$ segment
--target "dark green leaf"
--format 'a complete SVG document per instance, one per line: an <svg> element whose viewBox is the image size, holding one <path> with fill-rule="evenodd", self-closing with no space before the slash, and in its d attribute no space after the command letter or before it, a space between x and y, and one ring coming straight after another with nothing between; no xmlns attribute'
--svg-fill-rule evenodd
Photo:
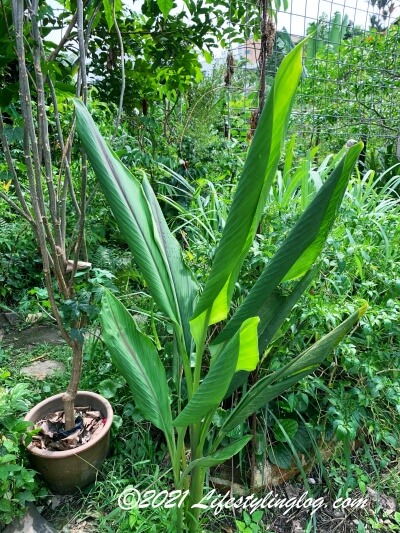
<svg viewBox="0 0 400 533"><path fill-rule="evenodd" d="M358 143L350 148L324 184L283 243L268 264L244 301L232 318L213 344L221 343L230 338L244 320L250 316L260 316L259 334L260 338L260 347L264 349L276 330L276 325L280 325L292 307L311 280L316 271L312 271L301 280L289 299L285 301L277 297L275 290L281 281L297 278L306 274L318 257L324 245L342 199L350 177L362 147L362 143Z"/></svg>
<svg viewBox="0 0 400 533"><path fill-rule="evenodd" d="M167 438L171 436L172 428L172 420L168 387L164 368L159 358L156 348L150 339L138 330L133 319L125 308L109 291L105 291L102 302L102 309L100 315L104 341L112 357L113 362L129 385L135 402L143 417L152 423L166 434Z"/></svg>
<svg viewBox="0 0 400 533"><path fill-rule="evenodd" d="M230 431L239 424L260 408L264 406L274 398L292 386L304 377L317 369L333 349L341 340L357 323L359 319L365 312L368 306L366 303L364 306L354 313L333 330L322 338L312 346L300 354L279 370L259 380L247 393L241 400L237 406L233 409L221 428L221 433L226 433Z"/></svg>
<svg viewBox="0 0 400 533"><path fill-rule="evenodd" d="M279 443L279 444L273 446L269 454L269 458L272 464L276 464L279 467L285 469L290 469L292 465L292 455L288 447L283 444Z"/></svg>
<svg viewBox="0 0 400 533"><path fill-rule="evenodd" d="M298 426L299 426L297 421L293 419L278 419L273 429L275 439L280 442L287 442L287 438L292 439L296 434L298 430Z"/></svg>
<svg viewBox="0 0 400 533"><path fill-rule="evenodd" d="M114 397L117 392L118 388L114 381L110 379L106 379L99 383L98 387L99 393L103 396L108 399Z"/></svg>

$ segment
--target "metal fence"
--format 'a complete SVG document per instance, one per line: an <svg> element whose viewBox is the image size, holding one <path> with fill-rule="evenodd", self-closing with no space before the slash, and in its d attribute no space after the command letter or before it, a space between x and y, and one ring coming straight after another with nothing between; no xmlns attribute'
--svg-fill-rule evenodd
<svg viewBox="0 0 400 533"><path fill-rule="evenodd" d="M286 11L278 11L274 23L275 31L273 48L266 62L266 92L270 86L277 69L283 58L297 42L314 30L314 34L305 47L303 73L292 116L289 133L297 135L299 146L304 150L318 144L326 151L338 149L348 138L363 139L370 151L388 155L388 164L400 158L400 6L393 1L376 3L372 0L291 0ZM251 136L252 123L259 103L260 63L260 40L249 38L245 43L232 45L226 57L226 83L228 104L226 120L231 138L244 139Z"/></svg>

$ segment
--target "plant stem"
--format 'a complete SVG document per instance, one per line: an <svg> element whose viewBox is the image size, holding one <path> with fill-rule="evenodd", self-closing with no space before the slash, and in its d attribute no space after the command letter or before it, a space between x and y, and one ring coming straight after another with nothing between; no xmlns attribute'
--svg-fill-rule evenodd
<svg viewBox="0 0 400 533"><path fill-rule="evenodd" d="M65 429L68 430L73 428L75 424L74 408L74 404L79 384L81 374L82 366L83 345L75 339L72 344L72 353L73 351L71 374L70 381L67 389L63 396L63 400L65 416Z"/></svg>
<svg viewBox="0 0 400 533"><path fill-rule="evenodd" d="M214 409L214 410L207 414L203 422L202 422L199 440L199 445L201 448L203 451L205 442L208 432L210 426L214 415L216 411L216 409Z"/></svg>
<svg viewBox="0 0 400 533"><path fill-rule="evenodd" d="M186 351L182 330L178 325L174 324L174 335L177 346L178 352L178 356L182 363L184 373L186 381L186 384L189 400L192 396L193 392L193 380L189 356ZM176 366L180 367L180 363Z"/></svg>
<svg viewBox="0 0 400 533"><path fill-rule="evenodd" d="M123 110L123 103L126 85L125 66L125 56L124 45L122 37L118 23L115 10L115 2L113 2L113 17L114 25L117 35L120 48L121 58L121 88L120 92L119 105L116 119L115 124L115 130L113 138L117 134L120 123Z"/></svg>
<svg viewBox="0 0 400 533"><path fill-rule="evenodd" d="M187 427L182 428L177 429L178 436L175 455L173 463L173 467L175 484L175 489L187 489L187 486L182 487L182 482L181 473L186 467L186 460L185 445L184 441ZM183 532L183 507L177 507L176 520L176 529L177 533Z"/></svg>
<svg viewBox="0 0 400 533"><path fill-rule="evenodd" d="M195 533L199 531L199 520L200 508L196 507L194 508L193 506L201 501L203 495L205 472L205 468L198 466L192 470L190 486L190 497L188 500L189 505L186 509L186 517L188 528L189 533Z"/></svg>
<svg viewBox="0 0 400 533"><path fill-rule="evenodd" d="M200 382L202 362L204 353L205 344L207 336L208 328L208 324L211 312L211 308L208 308L205 318L204 327L200 341L196 345L196 349L195 366L193 380L193 393L195 393L198 387Z"/></svg>

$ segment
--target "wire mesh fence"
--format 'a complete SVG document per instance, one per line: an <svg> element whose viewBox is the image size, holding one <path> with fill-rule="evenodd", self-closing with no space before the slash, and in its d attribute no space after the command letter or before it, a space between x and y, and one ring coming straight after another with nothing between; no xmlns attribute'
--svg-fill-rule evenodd
<svg viewBox="0 0 400 533"><path fill-rule="evenodd" d="M266 91L268 92L278 67L283 58L304 36L312 34L304 49L304 67L301 81L292 115L289 134L296 134L299 146L305 150L316 145L323 145L327 151L337 149L350 138L362 139L368 148L389 155L393 159L400 158L400 27L399 23L400 7L393 2L366 0L292 0L286 10L277 10L273 28L273 47L266 62ZM250 37L244 43L232 44L227 55L226 73L230 72L229 79L225 78L228 96L227 116L226 120L231 137L244 140L251 132L259 100L260 66L261 45L259 39ZM248 9L254 8L254 2L247 0ZM246 31L245 24L241 30Z"/></svg>

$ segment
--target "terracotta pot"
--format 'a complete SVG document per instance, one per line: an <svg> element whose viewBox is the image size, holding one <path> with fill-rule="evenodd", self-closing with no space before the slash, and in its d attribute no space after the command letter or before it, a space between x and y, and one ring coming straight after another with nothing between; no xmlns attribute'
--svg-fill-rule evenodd
<svg viewBox="0 0 400 533"><path fill-rule="evenodd" d="M109 446L110 432L113 416L112 408L109 402L101 396L95 393L83 391L78 391L75 406L90 406L92 410L99 410L106 420L103 431L88 442L77 448L64 451L55 451L40 449L31 443L27 447L33 468L41 474L49 486L54 492L62 494L70 494L91 483L96 479L101 464L107 456ZM58 394L43 401L29 411L23 420L35 422L44 418L49 414L63 409L62 394Z"/></svg>

